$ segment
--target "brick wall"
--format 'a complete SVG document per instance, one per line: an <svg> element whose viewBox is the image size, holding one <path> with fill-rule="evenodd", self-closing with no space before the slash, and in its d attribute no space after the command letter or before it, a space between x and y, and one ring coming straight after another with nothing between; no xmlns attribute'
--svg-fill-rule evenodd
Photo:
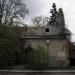
<svg viewBox="0 0 75 75"><path fill-rule="evenodd" d="M40 39L42 40L38 39L37 40L35 39L31 40L33 39L27 39L29 40L25 40L25 43L24 48L26 48L30 46L33 48L36 48L39 44L41 46L46 50L47 50L50 55L50 62L52 66L57 66L61 65L65 66L69 65L69 43L67 39Z"/></svg>

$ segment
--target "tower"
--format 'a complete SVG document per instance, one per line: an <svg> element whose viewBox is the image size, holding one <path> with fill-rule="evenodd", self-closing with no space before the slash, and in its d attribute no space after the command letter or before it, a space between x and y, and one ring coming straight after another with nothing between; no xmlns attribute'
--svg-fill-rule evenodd
<svg viewBox="0 0 75 75"><path fill-rule="evenodd" d="M58 13L58 18L57 19L58 25L61 30L61 32L64 32L65 29L65 25L64 16L62 8L59 8Z"/></svg>

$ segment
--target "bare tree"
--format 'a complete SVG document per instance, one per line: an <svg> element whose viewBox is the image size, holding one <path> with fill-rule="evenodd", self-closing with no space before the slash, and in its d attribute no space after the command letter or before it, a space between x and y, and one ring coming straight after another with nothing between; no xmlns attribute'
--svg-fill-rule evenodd
<svg viewBox="0 0 75 75"><path fill-rule="evenodd" d="M41 20L43 21L41 22L43 26L46 26L48 23L50 18L49 17L45 17Z"/></svg>
<svg viewBox="0 0 75 75"><path fill-rule="evenodd" d="M47 17L41 16L37 16L32 19L35 26L36 24L38 27L42 26L46 26L49 20L49 18Z"/></svg>
<svg viewBox="0 0 75 75"><path fill-rule="evenodd" d="M25 15L29 13L28 9L26 8L26 4L22 3L22 1L20 0L0 0L0 23L2 23L6 26L7 25L11 26L16 23L16 20L18 23L18 19L20 22L22 18L23 19L25 16Z"/></svg>
<svg viewBox="0 0 75 75"><path fill-rule="evenodd" d="M37 16L32 19L34 24L38 26L39 28L40 24L40 21L41 23L42 17L41 16Z"/></svg>

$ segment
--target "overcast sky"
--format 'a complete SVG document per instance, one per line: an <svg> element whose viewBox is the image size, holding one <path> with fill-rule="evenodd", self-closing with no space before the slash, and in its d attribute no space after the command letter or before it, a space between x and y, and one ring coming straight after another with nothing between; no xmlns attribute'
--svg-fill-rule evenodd
<svg viewBox="0 0 75 75"><path fill-rule="evenodd" d="M44 16L48 16L49 18L50 14L49 11L53 3L56 3L57 7L57 9L60 8L62 8L64 12L65 22L65 23L71 31L73 33L72 40L75 41L75 8L74 10L75 4L75 0L24 0L24 1L27 5L28 9L29 7L30 15L28 15L32 17L36 16L40 16L40 15Z"/></svg>

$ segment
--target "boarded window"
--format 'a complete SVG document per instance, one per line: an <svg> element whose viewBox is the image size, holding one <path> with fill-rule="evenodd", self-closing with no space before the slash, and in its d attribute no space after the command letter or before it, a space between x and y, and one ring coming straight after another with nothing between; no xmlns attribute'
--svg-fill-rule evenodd
<svg viewBox="0 0 75 75"><path fill-rule="evenodd" d="M47 28L46 27L45 32L49 32L49 28Z"/></svg>
<svg viewBox="0 0 75 75"><path fill-rule="evenodd" d="M25 49L25 53L30 53L33 48L32 47L28 47Z"/></svg>

